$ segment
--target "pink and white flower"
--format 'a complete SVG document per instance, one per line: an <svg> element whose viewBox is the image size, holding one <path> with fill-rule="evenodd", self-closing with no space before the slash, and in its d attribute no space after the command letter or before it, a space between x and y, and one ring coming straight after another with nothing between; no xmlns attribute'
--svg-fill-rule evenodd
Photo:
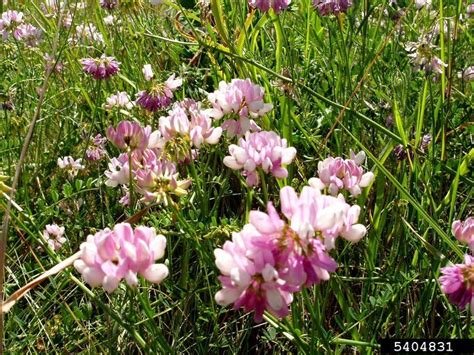
<svg viewBox="0 0 474 355"><path fill-rule="evenodd" d="M60 249L62 246L67 240L64 236L65 228L63 227L59 227L58 225L54 224L50 224L46 225L42 235L44 239L48 244L52 250L56 251Z"/></svg>
<svg viewBox="0 0 474 355"><path fill-rule="evenodd" d="M335 195L342 189L348 190L352 196L357 196L361 194L361 189L370 185L374 178L374 174L371 172L365 172L361 166L366 158L365 153L362 151L356 155L351 150L350 154L352 159L344 159L340 157L329 157L318 164L318 177L309 180L309 185L320 190L327 188L329 189L330 194Z"/></svg>
<svg viewBox="0 0 474 355"><path fill-rule="evenodd" d="M60 169L63 169L67 171L68 175L72 178L76 176L81 169L82 171L85 167L81 164L82 160L83 159L78 159L76 160L70 156L65 156L67 157L59 158L57 160L57 164Z"/></svg>
<svg viewBox="0 0 474 355"><path fill-rule="evenodd" d="M263 116L273 108L272 104L264 102L264 89L254 83L249 79L234 79L229 83L220 81L218 90L208 95L208 99L213 107L209 110L209 114L212 118L219 119L227 115L232 115L237 116L237 119L231 118L224 122L222 128L227 131L229 136L242 136L248 131L259 131L260 129L256 123L250 118L255 118Z"/></svg>
<svg viewBox="0 0 474 355"><path fill-rule="evenodd" d="M80 258L74 262L74 266L81 274L83 279L92 287L102 286L109 293L113 292L118 286L121 280L125 279L128 285L135 287L138 283L138 273L151 283L160 283L168 276L169 272L166 265L154 262L163 257L166 249L166 237L157 234L153 228L139 226L133 229L128 223L119 223L111 230L107 228L87 237L87 241L80 245Z"/></svg>
<svg viewBox="0 0 474 355"><path fill-rule="evenodd" d="M258 168L267 174L270 173L277 178L285 178L288 174L288 170L284 167L292 162L296 154L296 149L292 147L287 147L287 140L280 138L274 131L263 131L254 133L247 133L245 137L240 139L238 145L233 144L229 146L229 152L231 155L224 158L224 164L230 168L235 170L239 170L243 169L243 175L246 176L246 181L249 186L254 186L259 184Z"/></svg>
<svg viewBox="0 0 474 355"><path fill-rule="evenodd" d="M452 232L456 239L463 243L468 245L473 252L474 250L474 217L469 217L464 221L457 220L452 223Z"/></svg>
<svg viewBox="0 0 474 355"><path fill-rule="evenodd" d="M442 290L447 296L450 302L456 305L461 309L464 309L469 304L472 313L474 313L474 257L465 254L464 260L464 264L457 264L445 267L441 269L442 276L439 279Z"/></svg>

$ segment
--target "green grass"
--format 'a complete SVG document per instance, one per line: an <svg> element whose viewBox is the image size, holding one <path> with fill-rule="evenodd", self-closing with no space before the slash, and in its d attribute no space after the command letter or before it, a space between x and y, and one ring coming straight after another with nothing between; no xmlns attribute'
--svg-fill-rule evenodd
<svg viewBox="0 0 474 355"><path fill-rule="evenodd" d="M328 155L348 157L349 149L367 151L367 166L376 176L375 182L355 201L362 206L361 222L368 226L368 234L356 245L340 242L331 253L340 266L329 282L304 290L295 297L289 318L279 320L267 314L263 323L255 324L252 315L215 305L214 295L220 289L213 251L244 226L248 209L264 209L263 189L255 189L252 200L240 176L221 164L231 140L224 137L218 145L202 149L199 159L181 172L194 180L188 196L180 199L178 208L152 206L138 223L154 227L168 238L166 258L171 275L158 287L143 280L135 290L123 284L110 296L101 289L90 290L72 267L35 288L5 315L4 338L7 352L84 352L245 353L250 352L377 353L379 338L464 338L473 337L472 315L450 304L438 284L439 271L447 262L460 263L467 247L459 244L450 232L452 220L468 218L473 212L473 83L460 80L456 73L473 64L473 20L467 20L463 1L434 1L430 11L416 9L410 0L400 0L395 8L386 0L357 1L344 17L320 17L308 0L294 0L289 10L277 15L251 12L244 0L211 0L207 11L192 8L193 1L171 2L158 8L114 12L121 25L107 26L102 19L107 13L91 0L86 9L74 11L72 30L80 23L94 23L104 36L105 45L95 47L68 44L69 30L57 27L57 19L44 17L37 0L5 5L4 9L22 9L28 21L45 30L40 48L29 48L17 42L0 42L0 91L14 103L14 111L0 111L0 171L13 178L31 121L37 119L13 200L23 209L11 208L5 266L5 296L75 252L89 234L124 220L140 210L125 209L118 203L120 192L104 185L106 161L90 165L72 182L56 166L58 156L83 157L88 138L127 117L103 110L104 99L117 91L126 91L133 97L144 85L142 66L151 62L163 80L175 72L185 80L176 97L203 100L224 80L247 77L265 88L267 101L275 107L260 123L263 129L276 131L298 149L286 183L300 189L317 171L317 163ZM412 68L403 45L408 41L416 41L448 18L448 34L434 37L433 42L440 48L437 53L449 67L436 79ZM114 56L122 63L120 75L100 84L83 73L78 59L103 53ZM39 250L43 228L51 222L65 226L68 243L56 254ZM45 77L43 53L56 54L64 65L64 72ZM277 202L281 183L267 176L268 199ZM409 160L397 161L391 152L400 143L411 152ZM156 128L160 114L146 115L135 112L135 118ZM430 132L434 138L425 154L418 149L421 136ZM47 90L40 106L38 90L47 81ZM0 213L3 217L8 201L0 196ZM395 123L386 127L386 117L392 113ZM117 155L109 143L109 156Z"/></svg>

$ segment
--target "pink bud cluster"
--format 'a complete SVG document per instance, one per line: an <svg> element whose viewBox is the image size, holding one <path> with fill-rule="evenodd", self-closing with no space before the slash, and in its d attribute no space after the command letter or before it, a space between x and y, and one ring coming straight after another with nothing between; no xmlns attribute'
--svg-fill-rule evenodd
<svg viewBox="0 0 474 355"><path fill-rule="evenodd" d="M161 149L159 147L161 139L161 135L159 131L152 132L150 126L142 127L138 122L125 121L121 121L116 128L110 127L107 132L108 139L117 147L125 151L118 156L111 159L108 165L109 169L105 173L107 186L114 187L121 185L127 190L131 182L135 186L137 191L142 195L142 201L154 201L167 205L169 201L170 195L182 196L186 193L186 189L191 184L189 180L178 180L179 175L175 164L163 158ZM129 197L127 192L121 202L128 205Z"/></svg>
<svg viewBox="0 0 474 355"><path fill-rule="evenodd" d="M88 284L93 287L101 286L109 293L113 292L118 286L121 280L125 279L128 285L135 287L138 283L138 273L151 283L159 283L168 276L169 272L166 265L154 263L163 257L166 249L166 237L157 234L153 228L139 226L133 229L128 223L119 223L111 230L107 228L87 237L87 241L80 245L80 258L74 262L74 266Z"/></svg>
<svg viewBox="0 0 474 355"><path fill-rule="evenodd" d="M37 46L41 38L41 30L30 24L23 21L24 13L12 10L7 11L2 13L0 20L0 34L5 42L11 35L16 41L21 41L25 43L29 46Z"/></svg>
<svg viewBox="0 0 474 355"><path fill-rule="evenodd" d="M241 136L250 131L259 131L260 129L256 123L250 118L256 118L262 116L268 112L273 108L272 104L264 102L264 89L254 83L249 79L233 79L230 83L220 82L218 90L208 95L208 99L213 108L209 110L209 115L217 120L228 115L229 119L224 122L222 126L229 136Z"/></svg>
<svg viewBox="0 0 474 355"><path fill-rule="evenodd" d="M364 173L364 169L360 165L364 163L366 156L362 150L356 156L352 150L350 151L351 159L344 159L340 157L329 157L318 164L318 177L309 180L310 185L321 190L327 188L328 188L330 195L336 195L343 189L349 191L352 196L357 196L361 194L361 188L369 186L374 179L374 174L371 172Z"/></svg>
<svg viewBox="0 0 474 355"><path fill-rule="evenodd" d="M280 190L281 216L270 202L266 213L259 211L250 211L250 221L239 233L233 233L232 240L224 243L223 247L215 250L216 264L222 274L219 278L223 288L215 295L216 303L225 306L233 303L235 309L242 308L246 311L255 311L255 321L261 321L265 309L277 317L285 317L289 312L288 306L293 301L293 294L303 288L328 280L337 267L336 261L329 256L328 252L334 245L335 238L341 237L352 242L358 242L366 233L366 227L357 223L361 207L348 205L342 195L337 197L323 195L319 190L306 185L299 196L292 187L286 186Z"/></svg>
<svg viewBox="0 0 474 355"><path fill-rule="evenodd" d="M292 0L248 0L249 6L254 7L252 8L257 8L261 11L266 12L271 8L277 13L281 11L286 9L290 4Z"/></svg>
<svg viewBox="0 0 474 355"><path fill-rule="evenodd" d="M238 145L233 144L229 146L229 152L231 155L224 158L224 164L230 168L236 170L243 170L242 174L246 177L246 181L249 186L254 186L259 184L258 168L267 174L270 173L277 178L284 178L289 174L285 166L293 161L296 154L296 149L292 147L287 147L287 140L280 138L274 131L263 131L253 133L247 132L244 138L240 138Z"/></svg>

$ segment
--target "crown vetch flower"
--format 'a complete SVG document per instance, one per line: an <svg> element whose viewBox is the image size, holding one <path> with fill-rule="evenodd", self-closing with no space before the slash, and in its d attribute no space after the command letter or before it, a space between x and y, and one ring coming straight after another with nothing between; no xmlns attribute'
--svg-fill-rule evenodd
<svg viewBox="0 0 474 355"><path fill-rule="evenodd" d="M130 97L127 92L122 91L112 95L106 99L106 102L104 106L106 109L110 110L114 108L124 108L122 109L130 110L134 107L134 103L131 101Z"/></svg>
<svg viewBox="0 0 474 355"><path fill-rule="evenodd" d="M361 188L366 187L373 181L375 175L371 172L366 172L365 174L363 169L360 165L365 161L366 155L362 150L356 156L352 150L350 151L351 159L344 159L340 157L329 157L323 161L318 163L318 177L309 180L309 184L315 188L323 189L328 188L331 195L337 195L340 189L344 189L348 190L352 196L358 196L361 192Z"/></svg>
<svg viewBox="0 0 474 355"><path fill-rule="evenodd" d="M263 131L254 133L247 133L245 137L240 139L238 145L233 144L229 146L229 152L231 155L224 158L224 164L230 168L236 170L244 169L243 174L246 178L246 182L250 186L258 185L259 181L257 168L261 168L264 173L270 173L277 178L284 178L289 174L284 165L290 164L293 160L296 154L296 149L292 147L287 147L287 140L280 138L274 131Z"/></svg>
<svg viewBox="0 0 474 355"><path fill-rule="evenodd" d="M254 8L258 8L260 11L267 12L271 8L277 13L285 9L290 5L291 1L292 0L248 0L249 5Z"/></svg>
<svg viewBox="0 0 474 355"><path fill-rule="evenodd" d="M443 68L448 65L440 60L434 53L436 47L426 40L424 40L417 42L406 42L405 49L407 52L411 62L414 65L415 69L423 70L427 73L436 73L440 74L443 72Z"/></svg>
<svg viewBox="0 0 474 355"><path fill-rule="evenodd" d="M74 36L68 40L72 43L78 42L85 43L87 44L90 43L105 43L102 35L94 24L90 23L86 23L88 24L83 24L76 26L76 30ZM72 17L71 20L72 22ZM68 27L70 26L65 26Z"/></svg>
<svg viewBox="0 0 474 355"><path fill-rule="evenodd" d="M125 120L118 124L116 129L112 126L108 127L106 134L108 139L116 146L121 149L126 150L145 149L148 145L149 139L151 132L151 126L143 127L138 123Z"/></svg>
<svg viewBox="0 0 474 355"><path fill-rule="evenodd" d="M75 160L70 156L65 156L67 157L59 158L57 159L57 163L60 169L63 169L67 171L69 176L72 178L76 176L80 170L84 169L84 167L81 163L83 159L79 159Z"/></svg>
<svg viewBox="0 0 474 355"><path fill-rule="evenodd" d="M59 227L58 225L54 224L50 224L46 225L42 235L45 240L51 248L51 249L55 251L59 250L66 241L67 240L64 236L65 228L63 227Z"/></svg>
<svg viewBox="0 0 474 355"><path fill-rule="evenodd" d="M173 92L182 85L182 78L175 78L175 74L172 74L164 83L160 83L153 81L150 89L140 91L137 95L136 104L148 111L154 112L167 107L171 104L173 97ZM153 78L153 73L150 67L145 66L143 71L146 79L149 81Z"/></svg>
<svg viewBox="0 0 474 355"><path fill-rule="evenodd" d="M224 306L233 303L235 310L242 307L247 311L255 310L255 321L261 321L264 309L279 317L288 315L288 306L293 299L292 294L302 289L329 279L330 273L336 271L337 263L328 255L327 238L333 246L335 237L340 236L354 242L360 240L366 232L365 226L356 224L359 211L346 204L342 195L337 197L322 195L319 190L306 185L299 196L292 187L285 186L280 192L282 217L270 202L267 207L267 212L251 211L249 216L250 222L238 233L233 233L232 240L225 242L223 249L215 249L216 264L222 274L219 278L222 284L222 288L215 297L217 303Z"/></svg>
<svg viewBox="0 0 474 355"><path fill-rule="evenodd" d="M259 131L260 129L256 123L249 118L256 118L262 116L268 112L273 108L272 104L264 102L264 89L254 83L249 79L234 79L229 83L222 81L219 84L219 89L212 93L208 94L208 99L213 107L208 112L212 118L219 119L226 115L232 114L237 115L238 119L229 119L223 123L222 128L226 130L229 136L240 136L244 134L248 131Z"/></svg>
<svg viewBox="0 0 474 355"><path fill-rule="evenodd" d="M465 308L469 304L472 312L470 313L474 313L474 257L465 254L464 260L464 264L456 264L451 266L447 266L441 269L442 276L439 279L443 291L447 296L450 302L456 305L461 309Z"/></svg>
<svg viewBox="0 0 474 355"><path fill-rule="evenodd" d="M332 14L337 15L341 13L345 13L352 5L352 0L313 0L313 5L318 11L321 16L327 16Z"/></svg>
<svg viewBox="0 0 474 355"><path fill-rule="evenodd" d="M88 148L86 151L86 159L92 161L97 161L101 159L106 155L105 146L107 139L103 137L102 136L101 134L97 134L92 141L92 143Z"/></svg>
<svg viewBox="0 0 474 355"><path fill-rule="evenodd" d="M172 109L168 112L168 116L162 116L159 120L159 127L162 139L160 144L167 152L171 152L178 161L182 161L189 157L191 147L200 148L203 143L210 144L217 144L222 134L222 127L212 128L212 120L205 111L201 109L200 104L190 99L186 99L181 102L175 103Z"/></svg>
<svg viewBox="0 0 474 355"><path fill-rule="evenodd" d="M243 307L245 311L255 311L254 317L257 322L261 321L265 310L279 317L284 317L289 313L288 306L293 300L292 293L285 289L285 281L280 278L275 260L271 251L256 247L251 240L258 232L250 225L246 225L240 233L233 233L232 241L226 241L222 249L215 249L216 265L223 275L219 277L223 287L215 296L216 302L220 305L224 306L234 303L234 310Z"/></svg>
<svg viewBox="0 0 474 355"><path fill-rule="evenodd" d="M468 245L470 249L474 251L474 217L469 217L464 221L457 220L452 223L452 232L456 239Z"/></svg>
<svg viewBox="0 0 474 355"><path fill-rule="evenodd" d="M0 33L2 36L3 40L7 40L10 34L16 38L19 34L20 30L18 28L23 22L23 14L24 13L12 10L7 11L2 13L0 20Z"/></svg>
<svg viewBox="0 0 474 355"><path fill-rule="evenodd" d="M30 24L22 23L24 24L20 24L14 32L13 36L19 41L21 41L27 44L28 46L33 47L38 45L40 41L42 31L35 27Z"/></svg>
<svg viewBox="0 0 474 355"><path fill-rule="evenodd" d="M128 285L135 287L138 283L137 273L141 275L147 280L153 283L159 283L168 276L169 271L166 265L154 263L163 257L166 249L166 238L161 235L157 235L154 229L143 226L139 226L133 229L128 223L119 223L111 230L107 228L87 237L87 241L81 244L80 248L81 256L74 263L76 270L81 273L83 278L90 286L95 287L101 286L109 293L113 292L118 286L121 280L125 279Z"/></svg>
<svg viewBox="0 0 474 355"><path fill-rule="evenodd" d="M138 170L136 172L137 183L138 191L144 196L142 200L145 201L151 201L164 204L166 207L169 203L172 195L179 196L187 195L186 189L191 185L191 180L178 180L179 175L174 163L164 160L157 160L154 164L147 168Z"/></svg>
<svg viewBox="0 0 474 355"><path fill-rule="evenodd" d="M109 57L104 54L99 58L84 58L80 60L83 67L84 72L91 75L96 80L108 79L112 76L118 73L120 69L120 62L116 61L114 57Z"/></svg>
<svg viewBox="0 0 474 355"><path fill-rule="evenodd" d="M119 4L118 0L100 0L100 6L105 9L111 10L117 7Z"/></svg>

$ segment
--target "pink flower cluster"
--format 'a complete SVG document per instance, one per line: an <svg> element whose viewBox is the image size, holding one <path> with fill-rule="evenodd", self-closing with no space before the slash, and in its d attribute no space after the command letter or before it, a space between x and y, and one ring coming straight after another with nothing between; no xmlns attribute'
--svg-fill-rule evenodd
<svg viewBox="0 0 474 355"><path fill-rule="evenodd" d="M452 232L456 239L463 243L468 244L469 248L474 252L474 218L469 216L464 222L457 220L452 223Z"/></svg>
<svg viewBox="0 0 474 355"><path fill-rule="evenodd" d="M290 5L291 1L292 0L248 0L249 6L254 7L252 8L257 8L261 11L266 12L271 8L277 13L285 9Z"/></svg>
<svg viewBox="0 0 474 355"><path fill-rule="evenodd" d="M230 83L220 82L218 90L208 95L208 98L213 108L209 110L209 114L212 118L219 119L227 115L234 115L223 123L222 128L227 131L228 136L242 136L248 131L259 131L260 129L256 123L250 118L256 118L262 116L268 112L273 108L272 104L264 102L264 88L252 83L250 79L233 79Z"/></svg>
<svg viewBox="0 0 474 355"><path fill-rule="evenodd" d="M104 54L99 58L85 58L81 59L81 63L83 67L84 72L91 75L94 79L99 80L103 79L107 79L119 72L120 62L116 61L114 57L109 57Z"/></svg>
<svg viewBox="0 0 474 355"><path fill-rule="evenodd" d="M134 106L134 102L131 101L130 97L127 92L121 91L123 92L118 92L108 97L104 106L107 110L111 110L115 108L120 109L131 110Z"/></svg>
<svg viewBox="0 0 474 355"><path fill-rule="evenodd" d="M270 173L277 178L285 178L288 174L288 170L284 167L292 162L296 154L296 149L292 147L287 147L287 140L280 138L274 131L263 131L252 133L248 132L244 137L240 139L238 145L233 144L229 146L229 152L231 155L224 158L224 164L230 168L236 170L244 169L242 175L246 176L246 181L249 186L254 186L259 184L259 180L258 169L260 169L265 173Z"/></svg>
<svg viewBox="0 0 474 355"><path fill-rule="evenodd" d="M52 250L56 251L59 250L66 241L67 240L64 236L65 228L63 227L59 227L58 225L54 224L49 224L47 225L46 225L42 235L44 239Z"/></svg>
<svg viewBox="0 0 474 355"><path fill-rule="evenodd" d="M168 116L162 116L159 120L159 128L162 138L160 145L164 150L169 146L171 150L176 152L176 159L179 161L189 158L190 148L200 148L202 144L217 144L222 134L222 127L213 128L212 121L206 111L201 109L200 103L190 99L186 99L181 102L175 103L172 109L168 112Z"/></svg>
<svg viewBox="0 0 474 355"><path fill-rule="evenodd" d="M41 38L41 31L37 28L30 24L23 22L23 13L12 10L9 10L1 14L0 23L0 34L4 40L8 40L11 35L15 40L23 42L30 46L37 46Z"/></svg>
<svg viewBox="0 0 474 355"><path fill-rule="evenodd" d="M74 262L74 266L88 284L93 287L101 286L109 293L113 292L118 286L121 280L125 279L128 285L135 287L138 283L137 273L152 283L159 283L168 276L169 272L166 265L154 263L163 257L166 249L166 238L161 235L157 235L154 229L143 226L139 226L133 229L128 223L119 223L111 230L107 228L87 237L87 241L80 245L80 258Z"/></svg>
<svg viewBox="0 0 474 355"><path fill-rule="evenodd" d="M255 311L255 321L261 321L265 310L279 317L285 317L289 312L288 306L292 302L294 293L302 289L329 279L329 273L336 271L337 263L328 254L328 250L334 246L334 239L339 236L353 242L359 241L366 233L366 227L357 223L360 207L348 205L342 196L336 197L323 195L320 191L306 185L299 196L291 187L285 186L280 192L282 217L270 202L267 213L256 211L250 211L250 222L238 233L233 233L232 241L226 241L221 249L215 249L216 264L223 275L219 277L223 288L215 295L216 303L225 306L234 303L234 309L242 308L246 311Z"/></svg>
<svg viewBox="0 0 474 355"><path fill-rule="evenodd" d="M352 5L352 0L313 0L313 5L318 11L321 16L327 16L332 14L337 15L341 13L345 13Z"/></svg>
<svg viewBox="0 0 474 355"><path fill-rule="evenodd" d="M190 180L178 180L179 175L175 164L162 158L162 153L159 147L161 139L161 135L159 131L152 132L150 126L142 127L138 122L121 121L116 128L110 127L107 132L107 138L119 148L125 151L116 158L112 158L108 165L109 169L104 173L107 178L106 185L111 187L115 187L122 184L126 191L132 182L137 190L142 196L142 201L154 201L167 205L171 195L181 196L187 194L186 190L190 184ZM129 203L128 191L121 201L124 205Z"/></svg>
<svg viewBox="0 0 474 355"><path fill-rule="evenodd" d="M182 78L175 78L175 74L172 75L163 83L153 80L154 74L150 64L146 64L142 70L146 81L152 83L149 89L140 91L137 95L136 104L150 112L154 112L167 107L171 104L173 97L173 92L182 85Z"/></svg>
<svg viewBox="0 0 474 355"><path fill-rule="evenodd" d="M318 177L309 180L310 185L321 190L327 188L328 188L330 195L337 195L340 189L344 189L349 191L352 196L358 196L361 192L361 188L369 186L372 182L374 178L374 174L371 172L364 173L364 169L360 166L365 161L366 157L365 153L361 151L356 156L352 150L350 151L351 159L344 159L340 157L329 157L318 164Z"/></svg>
<svg viewBox="0 0 474 355"><path fill-rule="evenodd" d="M100 160L106 155L105 146L107 139L103 137L102 136L101 134L97 134L92 141L92 143L88 148L86 151L86 159L90 161L96 161Z"/></svg>
<svg viewBox="0 0 474 355"><path fill-rule="evenodd" d="M88 44L104 43L104 39L102 35L95 25L91 23L87 23L76 26L76 30L72 37L68 40L71 44L75 44L79 43Z"/></svg>
<svg viewBox="0 0 474 355"><path fill-rule="evenodd" d="M69 176L69 177L73 178L77 175L79 171L84 169L85 167L81 164L82 160L83 159L78 159L76 160L70 156L65 156L67 157L59 158L57 160L58 168L66 170Z"/></svg>
<svg viewBox="0 0 474 355"><path fill-rule="evenodd" d="M441 270L442 275L439 279L442 290L447 296L450 302L457 305L461 309L465 308L465 307L470 304L471 314L474 313L474 257L465 254L464 260L464 264L458 264L444 267Z"/></svg>
<svg viewBox="0 0 474 355"><path fill-rule="evenodd" d="M447 266L441 269L442 276L439 279L442 290L447 296L450 302L457 305L461 309L465 308L470 303L471 313L474 313L474 257L466 254L464 257L464 264L458 264ZM459 220L457 220L452 223L452 232L457 240L468 245L473 252L474 250L474 218L470 217L463 222Z"/></svg>

